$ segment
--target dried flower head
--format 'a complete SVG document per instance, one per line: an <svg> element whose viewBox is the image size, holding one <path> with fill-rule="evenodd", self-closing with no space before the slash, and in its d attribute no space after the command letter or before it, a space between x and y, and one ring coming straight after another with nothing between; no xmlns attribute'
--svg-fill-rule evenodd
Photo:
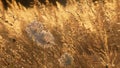
<svg viewBox="0 0 120 68"><path fill-rule="evenodd" d="M66 53L62 55L60 59L58 59L59 62L61 66L67 66L72 65L73 61L73 58L70 54Z"/></svg>
<svg viewBox="0 0 120 68"><path fill-rule="evenodd" d="M35 42L38 44L36 45L39 45L43 47L51 47L49 46L56 44L54 42L54 38L51 32L45 29L44 25L40 22L36 21L34 21L28 25L25 30L30 38Z"/></svg>

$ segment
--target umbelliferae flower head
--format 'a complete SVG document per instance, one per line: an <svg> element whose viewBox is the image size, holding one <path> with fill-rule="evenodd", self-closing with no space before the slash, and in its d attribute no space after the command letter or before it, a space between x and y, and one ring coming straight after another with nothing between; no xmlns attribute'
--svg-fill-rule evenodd
<svg viewBox="0 0 120 68"><path fill-rule="evenodd" d="M41 22L35 21L32 22L27 25L29 26L26 26L25 32L26 30L27 34L29 37L30 38L36 43L38 44L36 45L39 45L43 47L50 47L51 45L55 45L54 38L54 37L50 31L46 30L44 26Z"/></svg>
<svg viewBox="0 0 120 68"><path fill-rule="evenodd" d="M61 57L62 58L58 59L59 62L61 66L67 66L72 65L73 61L73 57L69 54L68 53L64 53Z"/></svg>

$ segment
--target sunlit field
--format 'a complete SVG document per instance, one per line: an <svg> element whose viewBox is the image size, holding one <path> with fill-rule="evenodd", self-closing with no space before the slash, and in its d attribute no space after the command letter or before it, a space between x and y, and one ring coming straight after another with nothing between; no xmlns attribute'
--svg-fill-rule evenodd
<svg viewBox="0 0 120 68"><path fill-rule="evenodd" d="M24 6L19 2L12 0L12 2L6 1L8 5L6 7L3 3L2 0L0 0L0 68L120 68L120 0L67 0L65 6L61 3L56 1L56 4L54 4L48 0L46 0L45 4L40 2L37 0L35 0L29 4L30 6L28 7ZM25 3L27 4L27 0Z"/></svg>

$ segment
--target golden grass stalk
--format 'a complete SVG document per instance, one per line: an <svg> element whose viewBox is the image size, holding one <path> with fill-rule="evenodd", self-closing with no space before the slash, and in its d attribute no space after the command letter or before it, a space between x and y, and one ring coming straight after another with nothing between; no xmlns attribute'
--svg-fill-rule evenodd
<svg viewBox="0 0 120 68"><path fill-rule="evenodd" d="M10 65L4 64L3 65L15 67L19 67L17 65L13 65L13 63L18 63L19 60L19 65L23 65L23 67L39 67L54 68L58 67L59 68L61 67L58 60L62 54L66 53L70 53L74 60L72 63L72 66L68 66L68 67L75 68L80 68L78 67L85 68L105 68L103 67L110 68L114 68L112 67L119 68L120 64L118 60L119 60L119 51L116 49L119 49L118 45L119 45L118 41L119 41L118 37L115 37L115 35L119 35L120 34L116 31L118 30L118 25L115 24L119 22L119 0L113 0L109 1L109 0L92 2L92 0L85 0L81 1L75 0L71 0L67 1L67 5L64 7L56 1L57 5L57 6L52 5L49 3L46 5L41 5L41 3L38 7L38 0L34 0L34 4L33 7L27 8L26 8L20 4L19 4L14 0L11 2L13 3L9 3L10 7L8 7L8 10L4 10L4 11L3 15L5 20L1 19L0 18L0 22L4 25L6 30L8 33L6 36L0 34L0 35L5 37L2 38L6 39L4 46L5 50L1 49L1 53L6 53L7 55L3 55L4 57L2 62L6 62L11 64ZM56 44L53 48L44 49L36 45L36 43L29 38L25 30L26 26L34 20L40 22L45 25L46 29L47 29L52 33L55 38L55 42ZM8 54L10 58L11 57L13 58L10 60L14 62L6 61L5 60L7 56ZM11 42L10 40L11 38L15 39L16 43ZM0 7L3 13L3 7L1 7L1 0L0 3ZM2 28L1 24L0 25L0 28ZM1 46L3 44L1 43L0 43ZM8 47L11 45L11 48ZM10 44L9 46L7 45Z"/></svg>

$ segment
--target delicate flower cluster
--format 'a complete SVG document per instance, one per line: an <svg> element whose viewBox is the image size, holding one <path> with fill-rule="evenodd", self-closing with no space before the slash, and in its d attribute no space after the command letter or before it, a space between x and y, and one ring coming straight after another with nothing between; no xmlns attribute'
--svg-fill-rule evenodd
<svg viewBox="0 0 120 68"><path fill-rule="evenodd" d="M51 33L47 30L45 30L45 28L43 24L40 22L34 21L28 25L25 30L29 36L33 41L37 43L37 45L39 45L43 47L51 47L49 46L56 44L54 42L54 38L52 34L53 33Z"/></svg>
<svg viewBox="0 0 120 68"><path fill-rule="evenodd" d="M73 61L73 58L70 54L66 53L62 55L60 59L57 60L59 61L61 66L67 66L72 65Z"/></svg>

